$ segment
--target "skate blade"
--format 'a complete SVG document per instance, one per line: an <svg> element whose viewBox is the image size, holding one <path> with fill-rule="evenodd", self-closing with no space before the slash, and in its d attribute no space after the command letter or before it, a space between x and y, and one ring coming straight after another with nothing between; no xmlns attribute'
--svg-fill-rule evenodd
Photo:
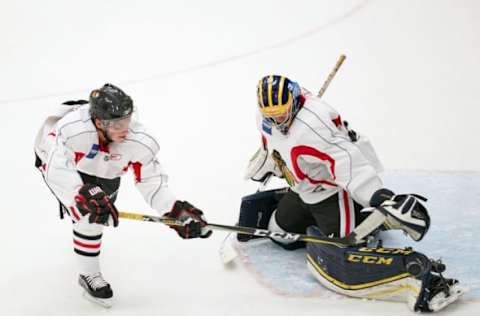
<svg viewBox="0 0 480 316"><path fill-rule="evenodd" d="M111 298L105 299L97 298L92 296L88 293L85 291L83 291L82 296L87 300L104 308L108 309L112 307L113 303L113 302Z"/></svg>
<svg viewBox="0 0 480 316"><path fill-rule="evenodd" d="M440 293L435 296L429 303L429 307L432 311L436 311L440 310L444 308L455 301L462 295L468 292L469 288L461 285L454 285L454 286L450 288L450 295L449 297L445 297L445 293Z"/></svg>

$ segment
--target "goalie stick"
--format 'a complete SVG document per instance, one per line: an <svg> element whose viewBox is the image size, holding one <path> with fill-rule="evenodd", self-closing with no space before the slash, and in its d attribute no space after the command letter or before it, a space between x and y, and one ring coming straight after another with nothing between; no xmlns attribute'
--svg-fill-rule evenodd
<svg viewBox="0 0 480 316"><path fill-rule="evenodd" d="M222 262L224 266L227 266L231 263L238 257L238 253L237 251L233 246L229 239L234 233L235 232L231 232L226 235L226 236L222 242L219 249L219 254L221 261ZM257 192L263 191L266 187L272 177L272 174L268 174L262 183L258 186Z"/></svg>
<svg viewBox="0 0 480 316"><path fill-rule="evenodd" d="M332 69L324 83L318 93L317 96L321 98L323 95L336 74L343 63L345 61L346 57L343 53L338 59L336 63L334 68Z"/></svg>

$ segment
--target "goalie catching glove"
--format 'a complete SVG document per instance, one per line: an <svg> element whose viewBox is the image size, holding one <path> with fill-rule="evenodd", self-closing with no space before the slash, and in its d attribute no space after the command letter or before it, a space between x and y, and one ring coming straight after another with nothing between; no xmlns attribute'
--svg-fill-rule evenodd
<svg viewBox="0 0 480 316"><path fill-rule="evenodd" d="M390 229L401 229L415 241L420 241L428 231L430 226L430 218L428 212L425 207L420 201L428 201L425 197L415 194L406 194L396 195L391 191L387 189L380 189L374 193L370 201L370 205L380 211L386 218L384 225Z"/></svg>
<svg viewBox="0 0 480 316"><path fill-rule="evenodd" d="M201 238L208 238L212 234L212 230L207 228L207 223L202 211L192 205L186 201L179 201L177 200L174 205L171 212L166 213L165 216L175 219L183 223L183 226L170 226L170 228L174 229L182 238L187 239L200 237Z"/></svg>
<svg viewBox="0 0 480 316"><path fill-rule="evenodd" d="M82 215L83 216L89 215L89 223L94 223L108 226L113 224L114 227L118 226L118 211L108 196L99 186L87 183L80 188L78 193L75 197L76 206Z"/></svg>

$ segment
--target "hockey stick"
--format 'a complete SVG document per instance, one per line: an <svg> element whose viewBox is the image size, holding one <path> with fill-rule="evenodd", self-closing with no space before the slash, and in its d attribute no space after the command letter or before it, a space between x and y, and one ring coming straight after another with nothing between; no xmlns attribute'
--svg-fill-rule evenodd
<svg viewBox="0 0 480 316"><path fill-rule="evenodd" d="M213 230L218 230L231 232L235 232L241 234L264 237L273 237L283 239L287 241L302 241L330 245L342 248L347 247L355 242L350 236L339 238L319 237L293 233L283 232L275 232L263 229L239 226L233 226L209 223L205 226ZM171 218L125 212L119 212L119 217L127 219L150 222L161 223L171 226L183 226L183 223L177 220Z"/></svg>
<svg viewBox="0 0 480 316"><path fill-rule="evenodd" d="M327 78L319 91L317 95L320 99L322 97L329 85L335 76L339 69L343 63L345 61L346 57L343 53L338 59L334 67L329 74Z"/></svg>
<svg viewBox="0 0 480 316"><path fill-rule="evenodd" d="M334 67L329 74L324 82L317 95L320 99L321 98L327 89L331 82L342 65L346 58L346 55L342 54L343 55L340 55ZM258 191L260 191L264 189L271 178L273 174L268 174L266 178L262 183L259 188Z"/></svg>
<svg viewBox="0 0 480 316"><path fill-rule="evenodd" d="M352 231L348 237L350 237L350 242L354 244L359 243L375 229L385 222L386 216L379 211L375 209L369 217ZM317 95L320 99L322 97L326 90L347 57L343 53L338 59L333 69L332 69Z"/></svg>
<svg viewBox="0 0 480 316"><path fill-rule="evenodd" d="M219 249L219 253L222 263L226 266L230 263L234 261L238 255L237 251L235 249L229 241L229 238L233 232L230 232L223 240ZM322 97L326 90L347 57L343 53L338 59L334 67L330 72L323 84L317 95L320 99ZM269 174L259 187L257 192L265 189L268 183L272 177L272 174ZM359 241L358 237L355 241Z"/></svg>
<svg viewBox="0 0 480 316"><path fill-rule="evenodd" d="M221 261L222 262L224 266L229 266L229 264L233 262L238 256L238 252L237 251L229 240L232 234L235 234L235 232L230 231L223 240L220 246L219 250L219 254ZM272 177L271 173L266 176L266 177L262 183L258 186L257 192L259 192L265 190L265 189Z"/></svg>
<svg viewBox="0 0 480 316"><path fill-rule="evenodd" d="M222 242L219 251L220 257L222 262L225 266L232 262L238 255L237 251L233 247L229 242L229 238L233 232L231 231L225 238ZM329 85L342 65L346 58L346 57L343 53L338 59L334 67L330 72L323 84L317 95L320 99L327 89ZM256 192L264 190L268 183L272 177L272 174L268 174L265 180L261 184Z"/></svg>

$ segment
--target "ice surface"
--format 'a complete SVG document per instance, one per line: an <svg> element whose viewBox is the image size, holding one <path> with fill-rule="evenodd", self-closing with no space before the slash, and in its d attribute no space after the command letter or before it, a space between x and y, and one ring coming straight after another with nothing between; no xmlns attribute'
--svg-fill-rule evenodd
<svg viewBox="0 0 480 316"><path fill-rule="evenodd" d="M480 200L477 192L480 192L480 172L474 172L394 171L387 171L382 177L386 186L399 193L417 193L429 198L426 204L431 214L432 224L429 232L422 241L416 243L398 231L382 233L382 238L386 247L401 247L410 246L434 259L441 259L447 267L445 276L459 279L461 283L472 289L463 297L461 301L480 302L480 245L476 240L476 234L480 225L480 215L478 211ZM287 296L328 298L338 296L321 287L306 268L305 250L301 249L293 251L286 251L267 240L253 240L246 243L239 243L233 237L231 241L240 254L239 260L246 269L251 272L260 283L274 293Z"/></svg>
<svg viewBox="0 0 480 316"><path fill-rule="evenodd" d="M237 216L240 197L254 191L257 185L242 181L244 166L259 144L255 123L255 87L259 78L270 73L286 74L312 91L318 90L340 53L348 57L324 96L356 130L369 136L387 169L479 170L478 77L480 71L479 2L474 0L399 1L321 0L316 1L258 0L99 1L98 0L0 1L0 105L2 116L1 132L0 241L0 314L16 316L49 315L196 315L385 315L411 315L404 305L342 299L278 295L261 285L239 263L236 269L226 269L219 263L218 248L225 235L217 232L208 240L183 241L163 225L122 220L118 229L106 229L102 245L102 270L115 292L113 308L107 312L81 299L72 247L71 224L58 220L56 202L33 166L33 140L42 121L60 102L88 98L88 92L108 82L118 85L132 96L141 120L157 138L161 148L159 157L170 176L170 185L179 197L199 206L212 222L232 224ZM431 200L429 206L434 220L432 230L421 247L432 247L432 255L443 257L451 274L467 279L478 271L478 245L472 232L462 228L472 227L480 191L465 172L464 181L450 187L448 176L436 173L431 183L413 181L414 186L388 178L392 186L401 190L424 192ZM123 179L116 207L125 211L155 214L136 191L130 178ZM475 307L460 304L449 310L448 315L472 315ZM435 214L437 206L455 202L460 204L449 213ZM434 185L441 189L436 197L423 189ZM473 242L454 247L452 241L459 238ZM460 248L469 254L454 256Z"/></svg>
<svg viewBox="0 0 480 316"><path fill-rule="evenodd" d="M435 172L431 171L415 172L395 171L385 174L385 184L399 192L413 192L421 194L429 199L427 203L432 219L431 229L426 237L420 243L407 242L412 246L434 258L440 258L447 266L446 275L450 275L473 287L473 291L466 296L470 298L480 299L480 245L478 238L480 223L480 172ZM398 237L394 237L396 242ZM405 242L408 237L404 237Z"/></svg>

